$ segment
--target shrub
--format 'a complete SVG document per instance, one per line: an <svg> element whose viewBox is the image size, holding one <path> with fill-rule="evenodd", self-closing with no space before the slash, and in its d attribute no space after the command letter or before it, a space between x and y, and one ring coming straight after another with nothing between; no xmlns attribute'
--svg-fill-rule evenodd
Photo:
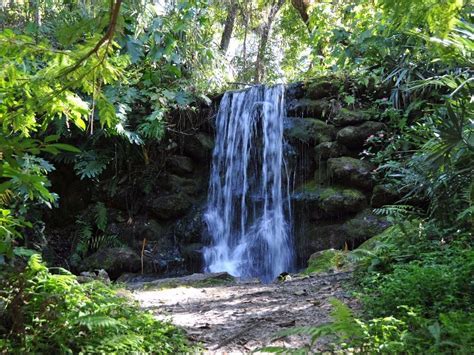
<svg viewBox="0 0 474 355"><path fill-rule="evenodd" d="M39 255L32 255L24 272L4 280L0 299L1 313L6 315L0 341L0 349L7 352L32 353L45 353L49 352L72 353L151 352L163 354L191 351L189 345L182 332L170 324L157 321L151 314L143 312L129 299L118 296L116 291L100 282L80 284L74 275L64 269L56 268L54 274L43 264Z"/></svg>
<svg viewBox="0 0 474 355"><path fill-rule="evenodd" d="M469 309L474 301L474 285L470 282L473 273L472 264L474 252L466 252L452 259L447 263L430 263L429 253L425 258L424 262L415 261L405 265L397 265L392 273L385 275L375 273L368 275L364 281L364 293L363 302L369 313L377 316L398 315L399 311L398 306L403 305L419 310L423 316L432 316L453 309Z"/></svg>

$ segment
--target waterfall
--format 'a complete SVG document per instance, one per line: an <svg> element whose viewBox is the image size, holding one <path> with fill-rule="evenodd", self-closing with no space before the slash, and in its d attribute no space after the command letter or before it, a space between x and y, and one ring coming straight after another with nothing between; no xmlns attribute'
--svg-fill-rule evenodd
<svg viewBox="0 0 474 355"><path fill-rule="evenodd" d="M218 272L225 271L234 276L243 278L258 277L263 281L270 282L282 272L291 270L293 263L293 248L290 221L291 210L289 195L289 179L285 167L283 132L283 120L285 113L284 86L278 85L271 87L258 86L242 91L227 92L222 99L216 121L216 142L213 155L207 208L205 218L211 240L210 245L203 250L206 272Z"/></svg>

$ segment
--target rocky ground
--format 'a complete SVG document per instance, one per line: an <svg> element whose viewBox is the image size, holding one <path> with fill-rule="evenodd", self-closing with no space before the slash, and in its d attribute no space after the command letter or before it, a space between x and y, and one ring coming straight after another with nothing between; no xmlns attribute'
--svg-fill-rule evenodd
<svg viewBox="0 0 474 355"><path fill-rule="evenodd" d="M350 272L333 272L309 276L294 276L289 280L266 284L262 284L256 280L246 281L233 280L226 274L213 274L209 275L197 274L186 277L130 284L135 299L139 301L143 308L153 311L159 319L168 320L184 329L191 340L201 344L205 352L218 353L248 353L267 346L282 346L288 348L300 348L308 343L309 338L305 336L296 336L278 337L278 332L297 326L319 325L329 321L331 309L330 298L337 298L353 308L357 308L357 304L342 284L350 278Z"/></svg>

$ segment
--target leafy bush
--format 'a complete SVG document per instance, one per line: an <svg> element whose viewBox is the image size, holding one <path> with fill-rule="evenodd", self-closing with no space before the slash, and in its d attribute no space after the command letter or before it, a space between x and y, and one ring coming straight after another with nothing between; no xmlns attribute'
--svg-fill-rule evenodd
<svg viewBox="0 0 474 355"><path fill-rule="evenodd" d="M132 304L130 299L118 296L116 291L99 282L79 284L75 276L63 269L55 269L58 273L53 275L43 263L39 255L32 255L24 272L3 281L0 303L0 313L7 315L2 322L4 328L0 327L0 351L26 353L57 353L107 353L116 352L123 353L136 352L171 353L186 352L191 350L182 332L170 324L157 321L151 314L140 311L138 307Z"/></svg>
<svg viewBox="0 0 474 355"><path fill-rule="evenodd" d="M432 316L453 309L469 309L474 302L474 285L468 280L472 280L474 252L464 253L446 264L441 263L425 264L418 261L403 265L396 266L392 273L382 276L378 273L371 274L364 281L365 286L363 301L365 307L370 314L380 316L399 315L399 305L404 305L416 309L424 316Z"/></svg>

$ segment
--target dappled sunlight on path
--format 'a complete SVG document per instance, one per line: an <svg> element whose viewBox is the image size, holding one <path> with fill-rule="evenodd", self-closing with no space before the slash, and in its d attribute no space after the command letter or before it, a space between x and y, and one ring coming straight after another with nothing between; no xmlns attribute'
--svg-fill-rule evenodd
<svg viewBox="0 0 474 355"><path fill-rule="evenodd" d="M274 339L276 332L296 326L318 325L329 321L331 308L329 299L333 297L338 298L353 308L355 303L343 289L340 283L350 277L350 273L343 272L309 276L297 276L288 281L264 285L256 281L236 282L208 287L181 286L167 289L143 289L134 291L134 296L140 303L142 307L153 311L159 319L169 320L185 329L191 340L202 343L204 350L218 352L246 353L264 346L283 346L294 348L303 346L308 342L308 338L303 336L293 336Z"/></svg>

